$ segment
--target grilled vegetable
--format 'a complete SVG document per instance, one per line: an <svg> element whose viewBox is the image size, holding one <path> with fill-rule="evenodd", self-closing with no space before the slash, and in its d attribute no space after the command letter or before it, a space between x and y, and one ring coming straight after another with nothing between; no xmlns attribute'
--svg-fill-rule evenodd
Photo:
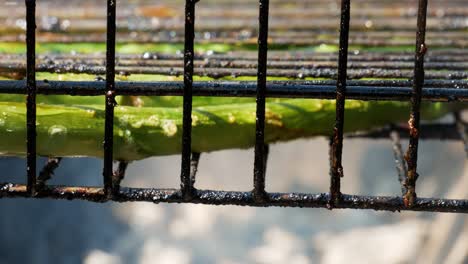
<svg viewBox="0 0 468 264"><path fill-rule="evenodd" d="M181 107L145 107L117 106L115 110L114 129L114 158L120 160L136 160L159 155L167 155L179 153L181 149L182 111ZM104 130L104 119L105 113L103 107L95 105L68 106L58 105L37 105L37 154L44 156L86 156L103 157L102 145ZM204 152L233 148L247 148L253 146L255 141L255 114L256 104L252 103L236 103L194 107L192 117L193 151ZM266 143L289 140L299 138L330 134L335 116L335 103L331 100L305 99L282 99L268 102L266 108ZM408 119L409 104L402 102L366 102L349 100L346 105L346 117L345 132L364 130L381 126L390 122L399 122ZM24 103L0 102L0 154L5 155L26 155L26 111ZM423 105L422 114L427 120L439 117L451 110L449 104L439 103Z"/></svg>

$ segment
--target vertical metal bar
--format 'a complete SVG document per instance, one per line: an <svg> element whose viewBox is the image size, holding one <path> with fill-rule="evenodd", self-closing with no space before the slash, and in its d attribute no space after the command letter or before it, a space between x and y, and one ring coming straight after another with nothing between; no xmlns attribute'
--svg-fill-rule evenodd
<svg viewBox="0 0 468 264"><path fill-rule="evenodd" d="M191 174L191 127L192 120L191 116L192 112L192 98L193 78L194 68L193 64L194 56L195 18L195 5L199 0L186 0L185 12L185 16L184 65L184 84L183 107L183 123L182 146L181 178L181 189L184 199L188 201L193 197L194 190L193 183L190 176Z"/></svg>
<svg viewBox="0 0 468 264"><path fill-rule="evenodd" d="M26 99L27 111L27 191L32 197L36 191L36 88L35 65L35 58L36 54L35 47L35 31L36 27L35 18L36 0L25 0L26 8L26 24L27 22L26 33L27 59L27 67L26 71L27 79L27 95Z"/></svg>
<svg viewBox="0 0 468 264"><path fill-rule="evenodd" d="M398 180L400 183L402 194L402 195L406 195L407 190L405 186L405 180L407 173L407 169L406 164L404 158L404 153L401 145L399 132L394 129L390 132L390 138L392 142L393 154L394 154L395 162L396 167L398 176Z"/></svg>
<svg viewBox="0 0 468 264"><path fill-rule="evenodd" d="M262 201L266 199L265 182L265 166L267 149L264 142L265 118L265 99L266 89L267 67L268 35L269 0L259 0L259 25L258 48L258 59L257 82L256 114L256 140L255 149L254 172L254 189L253 193L254 197L257 201Z"/></svg>
<svg viewBox="0 0 468 264"><path fill-rule="evenodd" d="M116 0L107 0L107 32L106 55L106 97L105 118L104 153L104 165L103 172L105 193L109 195L112 193L113 183L112 179L113 177L113 130L114 108L116 104L115 99L115 53L116 31Z"/></svg>
<svg viewBox="0 0 468 264"><path fill-rule="evenodd" d="M201 154L202 153L194 152L191 155L191 170L190 174L192 186L194 184L196 180L196 176L198 169L199 162Z"/></svg>
<svg viewBox="0 0 468 264"><path fill-rule="evenodd" d="M113 172L113 181L112 185L113 189L113 195L117 195L119 193L121 185L121 183L125 176L126 170L128 166L129 163L125 161L120 161L118 166L117 170Z"/></svg>
<svg viewBox="0 0 468 264"><path fill-rule="evenodd" d="M408 172L405 183L407 191L403 198L406 206L409 207L413 206L416 199L416 181L418 177L417 170L418 146L419 141L420 111L422 89L424 82L424 57L427 50L425 43L425 41L427 8L428 0L419 0L416 40L414 74L413 87L411 99L411 109L410 118L408 122L410 135L409 142L409 146L404 159L407 161Z"/></svg>
<svg viewBox="0 0 468 264"><path fill-rule="evenodd" d="M342 0L341 5L340 39L337 82L336 99L336 117L330 149L330 176L331 180L330 185L330 200L329 204L330 208L336 203L338 202L341 196L340 187L340 178L343 177L342 157L343 141L344 115L345 109L345 96L346 90L347 68L348 47L350 14L350 0Z"/></svg>

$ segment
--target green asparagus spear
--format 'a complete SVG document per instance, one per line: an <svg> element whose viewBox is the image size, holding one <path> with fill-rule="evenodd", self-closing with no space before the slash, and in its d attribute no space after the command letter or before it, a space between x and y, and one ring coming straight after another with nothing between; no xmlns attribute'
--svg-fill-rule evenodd
<svg viewBox="0 0 468 264"><path fill-rule="evenodd" d="M115 110L114 129L114 158L120 160L138 160L152 156L176 154L181 150L182 108L117 106ZM44 156L88 156L103 157L102 143L104 132L104 111L102 106L92 105L84 106L37 105L37 154ZM192 146L194 151L205 152L233 148L248 148L255 144L255 103L241 103L194 107L192 116L193 136ZM335 102L331 100L304 99L268 101L266 108L266 133L265 142L269 143L319 135L330 135L335 116ZM345 123L345 132L371 129L391 122L405 121L408 117L409 104L404 102L368 102L349 100L346 105L346 120L353 120ZM24 103L0 102L0 154L20 156L26 154L26 119ZM422 112L424 119L431 119L439 117L451 110L449 105L441 103L423 105Z"/></svg>

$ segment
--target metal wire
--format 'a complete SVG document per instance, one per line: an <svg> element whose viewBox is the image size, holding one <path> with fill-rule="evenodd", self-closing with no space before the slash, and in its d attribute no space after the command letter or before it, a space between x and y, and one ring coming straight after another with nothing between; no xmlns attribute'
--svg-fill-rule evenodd
<svg viewBox="0 0 468 264"><path fill-rule="evenodd" d="M336 120L330 147L330 175L331 179L330 184L330 207L334 207L340 198L341 194L340 189L340 185L341 177L343 177L342 155L343 143L344 121L346 91L347 69L348 45L350 13L350 0L342 0L341 3L340 42L339 48L338 69L336 96Z"/></svg>
<svg viewBox="0 0 468 264"><path fill-rule="evenodd" d="M252 192L241 192L206 190L197 190L193 196L189 203L199 204L220 205L232 205L266 207L271 206L283 207L328 208L330 197L328 193L313 194L305 193L269 193L265 202L259 202L254 199ZM157 203L182 203L186 202L180 191L176 189L132 188L121 188L118 194L111 197L105 196L103 188L89 187L77 187L47 186L46 190L41 190L34 198L45 198L75 200L84 200L94 202L102 202L113 201L120 202L143 201ZM334 208L365 209L393 211L418 211L464 213L468 213L468 200L423 198L417 198L413 207L407 207L401 197L383 196L366 196L342 194L340 201L334 204ZM0 184L0 197L28 197L25 185L9 184Z"/></svg>
<svg viewBox="0 0 468 264"><path fill-rule="evenodd" d="M405 87L408 81L377 81L359 82L347 87L347 98L358 100L381 100L408 101L411 97L412 88ZM309 82L268 82L266 96L281 98L303 98L334 99L336 95L336 87L331 82ZM105 82L97 81L42 81L37 83L37 94L46 95L76 95L97 96L106 94ZM249 82L224 82L212 81L214 82L193 82L193 96L251 97L255 97L257 84ZM168 95L179 96L183 95L184 87L183 82L116 82L115 92L121 95L135 95L158 96ZM450 82L446 83L435 81L436 87L441 86L441 88L434 88L428 87L422 90L422 100L426 101L457 102L468 102L468 89L462 89L467 83ZM26 94L26 83L22 81L0 81L0 93L19 94ZM459 88L448 88L453 84Z"/></svg>
<svg viewBox="0 0 468 264"><path fill-rule="evenodd" d="M26 72L27 78L27 98L26 96L27 115L27 188L28 192L32 197L36 191L36 99L35 54L36 54L35 47L35 31L36 27L35 18L35 12L36 4L35 0L26 0L26 30L27 38L26 36L27 52L27 68Z"/></svg>
<svg viewBox="0 0 468 264"><path fill-rule="evenodd" d="M105 117L104 153L104 166L103 171L105 194L112 195L113 183L112 179L113 175L113 132L114 106L116 105L115 98L115 42L116 38L115 34L116 30L116 0L107 0L107 33L106 56L106 94Z"/></svg>
<svg viewBox="0 0 468 264"><path fill-rule="evenodd" d="M336 69L330 66L326 67L319 66L304 66L296 68L291 67L287 69L275 68L269 70L269 77L281 77L302 79L307 78L336 78L338 74ZM411 78L413 74L411 70L399 69L395 69L391 67L365 67L352 65L348 73L348 78L354 79L369 78ZM256 71L247 67L243 68L220 67L208 68L198 67L194 69L196 75L217 79L226 77L249 76L253 77L257 75ZM101 66L95 66L91 65L85 66L79 64L47 65L41 64L39 69L41 72L60 73L75 73L79 74L83 73L101 75L106 73L105 68ZM175 76L180 76L184 73L184 69L180 67L143 67L121 66L117 68L121 76L127 76L133 74L153 74ZM445 78L457 80L464 80L468 77L468 73L462 69L451 70L449 73L436 69L427 72L427 77L433 79L438 79ZM10 72L21 73L23 70L22 66L10 65L12 66L0 65L4 72ZM458 67L465 67L462 65L444 67L444 69Z"/></svg>
<svg viewBox="0 0 468 264"><path fill-rule="evenodd" d="M427 8L428 0L419 0L418 15L417 23L416 44L414 75L413 90L411 100L411 109L410 118L408 122L410 134L409 146L404 159L406 160L408 169L407 176L405 183L407 190L406 194L404 196L405 205L412 207L416 199L416 181L419 176L417 173L418 145L419 141L420 109L422 89L424 82L425 75L424 68L424 59L427 49L425 42Z"/></svg>
<svg viewBox="0 0 468 264"><path fill-rule="evenodd" d="M185 200L190 202L195 191L191 177L191 156L192 152L191 147L191 132L192 120L191 116L192 112L192 102L193 76L194 68L193 64L194 58L194 42L195 20L195 5L199 0L186 0L185 21L185 40L184 63L184 82L183 105L183 123L182 146L181 178L181 190Z"/></svg>
<svg viewBox="0 0 468 264"><path fill-rule="evenodd" d="M66 73L75 73L102 74L104 65L101 58L96 57L86 56L81 55L59 56L51 55L38 58L36 72ZM160 58L155 54L146 54L142 56L126 57L117 58L116 70L127 74L142 73L159 73L150 71L144 68L179 68L183 67L183 61L176 58L168 59L164 58ZM195 68L211 69L209 71L215 71L220 68L228 68L234 71L238 69L256 69L258 63L243 56L248 56L248 52L239 56L224 56L216 59L209 56L199 56L204 58L194 62ZM389 61L391 54L386 57L368 57L368 61L364 61L366 55L356 58L351 57L347 67L350 69L401 69L410 69L414 68L414 63L408 60L407 56L399 56L398 61ZM307 60L308 54L304 52L301 60L293 58L284 58L280 61L268 61L267 65L269 69L295 70L308 69L332 69L336 68L336 62L329 59L311 58ZM439 62L441 56L434 57L434 61L430 60L425 63L425 69L432 70L465 71L468 67L468 63L460 60L464 60L468 59L468 54L464 56L459 54L445 56L447 61ZM23 72L26 67L23 56L18 56L4 55L0 54L2 61L0 64L0 72ZM155 59L149 59L147 58L154 55Z"/></svg>
<svg viewBox="0 0 468 264"><path fill-rule="evenodd" d="M264 201L267 196L266 194L265 187L266 161L267 151L264 140L265 126L265 105L266 89L267 67L268 37L268 32L269 0L259 0L259 25L258 48L258 59L257 82L256 113L256 127L254 169L254 189L253 191L254 199L259 202Z"/></svg>

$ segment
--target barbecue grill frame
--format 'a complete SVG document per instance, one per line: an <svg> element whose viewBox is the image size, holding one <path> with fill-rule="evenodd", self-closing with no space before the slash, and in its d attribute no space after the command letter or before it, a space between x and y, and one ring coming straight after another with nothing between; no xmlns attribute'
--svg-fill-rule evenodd
<svg viewBox="0 0 468 264"><path fill-rule="evenodd" d="M184 82L155 82L147 83L115 82L116 8L116 0L107 0L106 82L36 82L35 48L36 36L35 14L36 0L26 0L26 22L27 64L26 81L0 81L0 93L18 93L27 95L27 184L0 184L0 197L15 197L69 199L78 199L96 202L115 201L119 202L138 201L177 203L195 203L219 205L306 207L369 209L395 211L405 210L468 213L468 200L422 198L416 197L417 161L418 142L421 136L419 115L421 100L440 101L468 101L468 89L442 89L432 88L422 89L424 82L424 56L427 50L425 40L427 9L428 0L419 0L417 25L413 87L347 86L347 65L350 22L350 0L342 0L338 65L337 85L280 83L266 82L267 72L268 35L269 0L259 0L259 26L257 84L232 82L193 83L194 65L195 12L197 0L186 0L185 19ZM264 144L265 114L265 100L266 96L336 99L336 120L330 145L330 192L320 194L280 193L268 193L265 189L265 180L268 146ZM119 187L128 164L120 161L117 171L113 171L113 121L116 95L183 95L183 121L181 179L181 189L133 188ZM104 148L103 187L67 187L46 185L45 182L59 164L60 159L50 159L38 178L36 174L36 94L105 95L106 99ZM193 95L216 96L257 96L256 135L253 186L252 192L234 192L211 190L197 190L194 185L200 153L193 153L191 149L191 123L192 99ZM374 137L391 134L402 188L402 196L389 197L383 196L362 196L342 194L340 190L340 180L343 175L342 160L344 116L346 99L375 100L411 100L411 107L408 136L410 144L404 157L399 141L401 129L393 128L365 136ZM458 135L448 132L448 137L464 139L466 145L466 126L456 114Z"/></svg>

